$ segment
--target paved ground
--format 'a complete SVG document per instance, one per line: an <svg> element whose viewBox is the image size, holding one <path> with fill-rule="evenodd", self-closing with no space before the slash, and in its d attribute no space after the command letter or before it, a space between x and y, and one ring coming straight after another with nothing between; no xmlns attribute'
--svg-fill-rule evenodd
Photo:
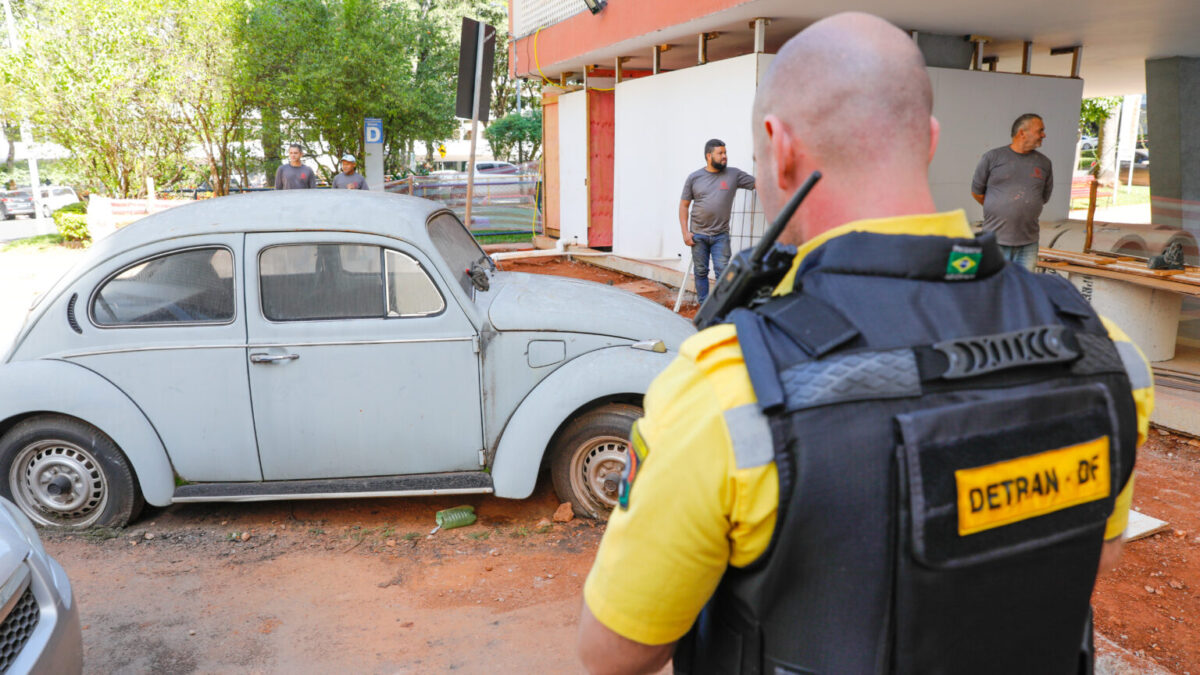
<svg viewBox="0 0 1200 675"><path fill-rule="evenodd" d="M56 231L52 219L45 218L31 219L22 216L10 220L0 221L0 244L9 241L44 234L50 234Z"/></svg>

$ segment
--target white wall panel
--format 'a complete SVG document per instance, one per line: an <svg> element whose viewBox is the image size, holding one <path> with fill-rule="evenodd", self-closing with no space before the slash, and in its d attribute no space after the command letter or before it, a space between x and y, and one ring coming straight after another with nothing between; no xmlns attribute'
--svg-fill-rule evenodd
<svg viewBox="0 0 1200 675"><path fill-rule="evenodd" d="M982 155L990 149L1009 144L1011 124L1021 114L1031 112L1042 116L1046 126L1046 138L1040 151L1051 160L1055 179L1053 193L1041 216L1042 222L1049 223L1067 218L1072 167L1083 84L1082 80L936 68L928 68L934 92L934 113L941 125L941 140L930 170L930 184L938 210L966 209L969 221L982 220L982 207L970 197L970 184L974 171Z"/></svg>
<svg viewBox="0 0 1200 675"><path fill-rule="evenodd" d="M683 182L689 173L704 166L703 144L713 136L726 142L730 165L754 174L751 128L752 104L757 82L772 56L753 54L623 82L616 86L615 101L614 253L641 258L671 258L688 254L689 250L683 243L678 220L678 209ZM736 235L754 225L761 231L761 210L753 194L741 191L736 199L730 225ZM734 250L741 243L735 237Z"/></svg>
<svg viewBox="0 0 1200 675"><path fill-rule="evenodd" d="M588 171L587 120L587 105L586 92L578 91L561 95L558 99L559 130L560 216L560 237L565 242L587 245L588 203L588 194L586 182Z"/></svg>

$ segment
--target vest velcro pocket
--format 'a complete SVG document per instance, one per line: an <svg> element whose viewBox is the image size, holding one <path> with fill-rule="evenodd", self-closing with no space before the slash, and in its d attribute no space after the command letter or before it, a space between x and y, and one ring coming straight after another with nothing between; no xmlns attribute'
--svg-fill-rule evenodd
<svg viewBox="0 0 1200 675"><path fill-rule="evenodd" d="M1050 390L1022 388L966 393L947 405L895 416L902 440L899 447L901 509L907 511L906 530L899 535L917 562L930 567L957 567L1004 558L1102 529L1119 490L1120 468L1115 408L1106 388L1098 383Z"/></svg>

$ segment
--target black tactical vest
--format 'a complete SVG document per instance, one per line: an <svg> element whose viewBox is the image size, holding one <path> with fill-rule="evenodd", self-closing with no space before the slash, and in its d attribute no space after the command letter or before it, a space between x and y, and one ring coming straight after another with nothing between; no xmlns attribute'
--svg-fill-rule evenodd
<svg viewBox="0 0 1200 675"><path fill-rule="evenodd" d="M675 652L676 673L789 673L1064 674L1091 670L1090 600L1108 515L1133 469L1137 431L1131 386L1148 386L1145 366L1130 344L1114 344L1092 309L1064 279L1005 264L992 236L970 239L853 233L835 238L811 253L802 264L793 293L751 310L731 314L763 415L731 432L739 464L764 450L737 447L750 425L761 424L779 473L780 507L770 548L747 569L729 568L708 606Z"/></svg>

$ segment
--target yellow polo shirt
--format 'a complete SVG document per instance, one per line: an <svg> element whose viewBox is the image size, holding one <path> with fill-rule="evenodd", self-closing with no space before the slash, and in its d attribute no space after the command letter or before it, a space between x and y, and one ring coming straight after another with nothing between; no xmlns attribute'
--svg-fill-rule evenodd
<svg viewBox="0 0 1200 675"><path fill-rule="evenodd" d="M645 416L636 424L633 441L640 455L654 458L639 465L635 483L629 490L628 510L614 509L583 592L588 607L601 623L626 638L649 645L671 643L684 635L716 588L728 565L741 568L755 561L767 548L774 529L779 496L775 463L738 469L723 413L756 401L733 325L723 324L707 329L684 342L679 355L653 382L644 399ZM961 210L947 213L858 221L835 228L801 246L791 269L776 292L790 292L802 258L827 240L853 231L966 238L974 236ZM1105 538L1121 535L1127 523L1133 483L1132 477L1117 499ZM1139 445L1146 439L1154 391L1150 386L1133 391L1137 409ZM1129 342L1129 338L1112 323L1105 321L1113 341Z"/></svg>

